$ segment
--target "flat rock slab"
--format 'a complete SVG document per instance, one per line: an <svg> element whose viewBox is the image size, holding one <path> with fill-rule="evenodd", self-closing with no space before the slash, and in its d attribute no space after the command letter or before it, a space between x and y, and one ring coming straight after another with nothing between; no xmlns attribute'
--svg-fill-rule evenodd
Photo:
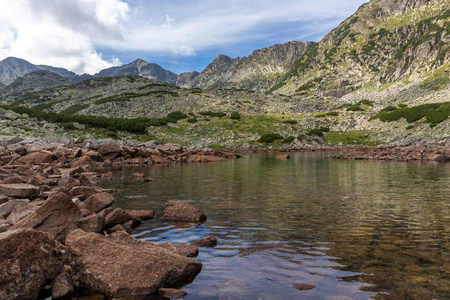
<svg viewBox="0 0 450 300"><path fill-rule="evenodd" d="M106 237L99 234L85 232L81 230L75 230L67 237L66 244L70 256L74 279L80 284L110 297L118 297L148 295L158 292L159 288L170 287L178 287L191 282L201 270L202 264L190 258L180 256L155 244L135 239L123 232L116 232Z"/></svg>
<svg viewBox="0 0 450 300"><path fill-rule="evenodd" d="M17 198L28 199L32 199L36 198L39 194L39 187L29 184L0 184L0 194L3 194L10 197Z"/></svg>
<svg viewBox="0 0 450 300"><path fill-rule="evenodd" d="M206 215L196 208L186 202L171 200L166 203L163 217L161 218L167 221L182 222L202 222L207 219Z"/></svg>
<svg viewBox="0 0 450 300"><path fill-rule="evenodd" d="M48 281L53 280L61 271L63 267L63 263L59 260L60 245L47 235L47 234L33 230L10 230L0 234L0 299L4 300L27 299L36 299L40 291Z"/></svg>

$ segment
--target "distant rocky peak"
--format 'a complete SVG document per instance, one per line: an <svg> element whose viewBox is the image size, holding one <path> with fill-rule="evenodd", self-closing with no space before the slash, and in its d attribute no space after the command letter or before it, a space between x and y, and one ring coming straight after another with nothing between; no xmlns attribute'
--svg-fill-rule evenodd
<svg viewBox="0 0 450 300"><path fill-rule="evenodd" d="M216 71L216 70L228 68L232 63L233 61L233 59L228 56L221 54L210 64L206 67L205 71Z"/></svg>

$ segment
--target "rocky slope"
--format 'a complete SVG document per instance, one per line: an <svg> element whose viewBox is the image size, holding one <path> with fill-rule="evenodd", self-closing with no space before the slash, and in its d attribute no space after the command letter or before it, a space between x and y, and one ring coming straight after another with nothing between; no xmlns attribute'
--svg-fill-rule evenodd
<svg viewBox="0 0 450 300"><path fill-rule="evenodd" d="M69 85L72 83L60 76L50 71L40 70L29 73L24 76L17 79L12 83L3 89L2 93L7 94L12 94L19 93L25 91L35 91L42 90L48 88L65 85Z"/></svg>
<svg viewBox="0 0 450 300"><path fill-rule="evenodd" d="M332 31L321 41L310 49L305 54L285 76L282 82L270 90L289 95L298 94L308 97L328 97L339 98L353 91L371 87L377 90L388 84L402 81L406 83L420 81L435 75L438 88L442 87L450 82L448 75L450 56L449 52L450 34L450 0L435 0L431 1L421 0L410 1L404 0L397 1L373 0L363 6L354 14Z"/></svg>
<svg viewBox="0 0 450 300"><path fill-rule="evenodd" d="M284 44L279 44L255 51L247 57L240 57L233 59L225 55L221 55L217 58L200 73L191 73L183 74L177 84L179 86L191 88L195 87L204 88L214 88L219 87L257 90L262 91L268 89L279 81L282 74L284 74L292 68L294 64L314 43L310 42L289 42ZM186 81L186 77L191 77L187 80Z"/></svg>

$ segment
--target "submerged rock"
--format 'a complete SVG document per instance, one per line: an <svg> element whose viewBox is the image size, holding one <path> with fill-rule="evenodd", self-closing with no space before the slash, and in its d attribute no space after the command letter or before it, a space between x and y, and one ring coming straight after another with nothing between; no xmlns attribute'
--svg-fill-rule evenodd
<svg viewBox="0 0 450 300"><path fill-rule="evenodd" d="M299 284L294 284L293 287L301 291L304 290L310 290L315 288L317 286L313 284L303 283L297 283Z"/></svg>
<svg viewBox="0 0 450 300"><path fill-rule="evenodd" d="M166 203L163 217L161 218L167 221L184 222L201 222L207 219L206 215L188 203L186 202L171 200Z"/></svg>
<svg viewBox="0 0 450 300"><path fill-rule="evenodd" d="M217 238L213 236L209 236L209 237L195 241L194 241L190 244L200 247L215 247L217 244Z"/></svg>

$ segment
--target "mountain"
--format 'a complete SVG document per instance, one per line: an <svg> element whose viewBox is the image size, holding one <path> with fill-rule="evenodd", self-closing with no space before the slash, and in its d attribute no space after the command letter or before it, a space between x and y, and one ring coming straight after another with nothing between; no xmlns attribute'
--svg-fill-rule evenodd
<svg viewBox="0 0 450 300"><path fill-rule="evenodd" d="M19 93L25 91L36 91L54 87L64 85L70 85L71 83L66 79L57 74L50 71L44 70L39 70L27 74L17 79L12 83L4 88L2 91L3 94L12 94Z"/></svg>
<svg viewBox="0 0 450 300"><path fill-rule="evenodd" d="M289 71L297 60L310 48L315 44L311 42L306 43L293 41L257 50L247 57L240 57L233 59L225 55L221 55L217 58L199 74L194 73L190 74L190 80L186 80L182 77L184 81L180 80L176 83L180 86L190 88L231 88L261 90L265 90L276 84L280 80L282 75Z"/></svg>
<svg viewBox="0 0 450 300"><path fill-rule="evenodd" d="M153 80L171 84L175 84L178 78L178 75L162 68L162 67L158 65L153 63L149 63L141 59L137 59L131 63L121 66L109 68L101 71L93 76L98 77L115 77L131 75L136 75Z"/></svg>
<svg viewBox="0 0 450 300"><path fill-rule="evenodd" d="M42 70L46 70L52 72L61 76L73 82L77 82L86 79L86 75L82 75L80 76L72 72L62 68L58 68L50 66L44 65L35 65L25 60L18 58L12 57L8 57L0 62L0 82L6 85L8 85L18 78L35 71Z"/></svg>
<svg viewBox="0 0 450 300"><path fill-rule="evenodd" d="M9 57L0 62L0 83L7 85L11 83L18 78L35 71L42 70L46 70L55 73L68 80L75 83L94 78L95 77L112 77L132 75L137 75L154 80L171 84L175 84L178 78L178 75L162 68L158 65L149 63L139 59L129 64L117 67L114 67L103 70L93 76L88 74L78 75L63 68L59 68L45 65L35 65L25 60L13 57Z"/></svg>
<svg viewBox="0 0 450 300"><path fill-rule="evenodd" d="M18 78L34 71L40 70L39 68L25 60L17 58L12 57L8 57L0 62L0 80L3 84L7 85L11 83Z"/></svg>
<svg viewBox="0 0 450 300"><path fill-rule="evenodd" d="M344 21L317 44L312 47L297 61L292 69L284 75L283 80L269 91L290 95L301 95L314 98L335 97L339 98L354 91L371 89L378 90L401 81L406 85L411 82L418 82L428 78L443 86L450 81L448 77L450 54L450 0L373 0L360 7L356 13Z"/></svg>

